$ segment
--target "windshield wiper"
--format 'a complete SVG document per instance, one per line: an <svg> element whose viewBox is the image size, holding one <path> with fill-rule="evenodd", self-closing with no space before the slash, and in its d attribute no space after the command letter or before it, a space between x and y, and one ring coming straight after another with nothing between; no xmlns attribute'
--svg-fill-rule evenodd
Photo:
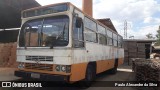
<svg viewBox="0 0 160 90"><path fill-rule="evenodd" d="M61 31L59 35L58 34L55 40L52 44L50 48L51 49L53 49L54 44L55 45L59 38L60 37L62 36L65 30L66 24L66 22L63 27L62 33Z"/></svg>

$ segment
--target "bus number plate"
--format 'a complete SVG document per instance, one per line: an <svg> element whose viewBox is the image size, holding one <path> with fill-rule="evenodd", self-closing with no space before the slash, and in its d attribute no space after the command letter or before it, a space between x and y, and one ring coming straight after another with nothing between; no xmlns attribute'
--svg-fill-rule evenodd
<svg viewBox="0 0 160 90"><path fill-rule="evenodd" d="M31 73L31 77L34 78L40 78L40 74L35 73Z"/></svg>

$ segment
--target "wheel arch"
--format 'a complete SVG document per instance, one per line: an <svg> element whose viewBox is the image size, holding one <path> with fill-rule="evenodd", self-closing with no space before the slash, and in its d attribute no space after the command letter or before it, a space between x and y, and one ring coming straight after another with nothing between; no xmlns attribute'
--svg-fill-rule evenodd
<svg viewBox="0 0 160 90"><path fill-rule="evenodd" d="M115 58L115 60L114 67L118 67L119 62L118 58Z"/></svg>
<svg viewBox="0 0 160 90"><path fill-rule="evenodd" d="M97 65L96 61L92 61L94 62L89 62L87 66L86 71L87 71L88 66L92 66L92 67L94 71L95 77L96 75L97 69Z"/></svg>

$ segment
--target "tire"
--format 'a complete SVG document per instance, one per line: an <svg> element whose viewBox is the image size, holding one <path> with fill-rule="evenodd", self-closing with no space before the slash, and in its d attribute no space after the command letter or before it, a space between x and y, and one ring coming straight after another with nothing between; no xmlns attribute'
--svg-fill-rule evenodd
<svg viewBox="0 0 160 90"><path fill-rule="evenodd" d="M83 81L80 81L80 86L83 88L87 88L91 86L92 82L94 79L96 75L95 72L94 68L90 65L87 67L85 78Z"/></svg>
<svg viewBox="0 0 160 90"><path fill-rule="evenodd" d="M111 75L112 74L116 74L117 72L117 67L114 67L114 68L110 70Z"/></svg>
<svg viewBox="0 0 160 90"><path fill-rule="evenodd" d="M118 59L115 59L114 69L113 67L110 71L111 74L116 74L117 72L118 63Z"/></svg>

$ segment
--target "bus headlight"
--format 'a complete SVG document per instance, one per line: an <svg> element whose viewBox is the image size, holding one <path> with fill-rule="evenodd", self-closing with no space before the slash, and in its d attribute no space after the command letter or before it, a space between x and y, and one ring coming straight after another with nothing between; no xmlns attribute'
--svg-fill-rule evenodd
<svg viewBox="0 0 160 90"><path fill-rule="evenodd" d="M56 71L60 71L60 65L58 65L55 67Z"/></svg>
<svg viewBox="0 0 160 90"><path fill-rule="evenodd" d="M70 73L71 71L71 66L69 65L56 65L55 70L58 72L63 72Z"/></svg>
<svg viewBox="0 0 160 90"><path fill-rule="evenodd" d="M66 66L61 66L61 71L66 72Z"/></svg>
<svg viewBox="0 0 160 90"><path fill-rule="evenodd" d="M25 68L25 64L23 63L19 63L18 68L21 69Z"/></svg>

